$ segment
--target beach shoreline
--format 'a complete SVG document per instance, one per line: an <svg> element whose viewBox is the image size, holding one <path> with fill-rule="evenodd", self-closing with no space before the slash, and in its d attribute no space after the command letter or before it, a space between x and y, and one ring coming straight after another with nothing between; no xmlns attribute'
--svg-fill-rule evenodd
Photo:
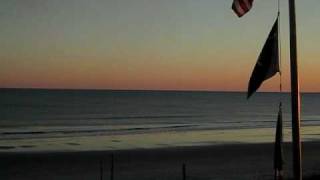
<svg viewBox="0 0 320 180"><path fill-rule="evenodd" d="M110 173L111 155L114 154L114 163L115 179L124 180L132 180L163 179L165 180L182 179L182 172L181 167L184 162L186 165L186 170L188 179L199 179L203 180L210 179L273 179L273 143L252 143L250 144L241 143L233 144L179 147L144 149L96 151L40 152L0 152L0 169L1 167L0 179L68 179L100 179L100 162L102 162L104 179L109 179ZM303 142L303 159L304 175L311 175L319 173L320 156L318 154L320 147L320 141ZM291 177L291 144L284 142L285 172L286 177Z"/></svg>

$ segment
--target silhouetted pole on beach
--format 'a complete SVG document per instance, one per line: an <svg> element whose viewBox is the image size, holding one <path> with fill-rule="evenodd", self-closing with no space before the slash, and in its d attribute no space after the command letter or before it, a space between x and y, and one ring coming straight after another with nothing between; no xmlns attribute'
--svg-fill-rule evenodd
<svg viewBox="0 0 320 180"><path fill-rule="evenodd" d="M110 179L113 180L114 180L114 154L111 155L111 160L110 173Z"/></svg>
<svg viewBox="0 0 320 180"><path fill-rule="evenodd" d="M183 162L182 167L182 174L183 180L186 180L186 166Z"/></svg>
<svg viewBox="0 0 320 180"><path fill-rule="evenodd" d="M103 162L104 161L100 160L100 180L103 180Z"/></svg>
<svg viewBox="0 0 320 180"><path fill-rule="evenodd" d="M290 30L290 58L291 80L291 97L292 119L292 133L293 161L293 166L294 176L295 180L302 180L301 154L301 150L300 129L300 99L299 78L298 74L297 51L296 28L295 0L289 0L289 8Z"/></svg>

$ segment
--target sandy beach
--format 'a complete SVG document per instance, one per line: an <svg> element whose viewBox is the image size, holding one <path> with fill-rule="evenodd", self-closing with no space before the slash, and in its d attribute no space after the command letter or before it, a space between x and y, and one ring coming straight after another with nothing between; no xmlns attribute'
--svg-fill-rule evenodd
<svg viewBox="0 0 320 180"><path fill-rule="evenodd" d="M144 149L109 151L64 152L41 152L25 153L21 152L3 153L0 154L0 179L7 180L25 180L38 179L57 180L72 179L76 180L83 179L100 179L100 167L99 162L103 160L103 179L110 179L110 160L111 154L114 154L114 168L116 180L173 180L182 179L182 164L186 163L187 179L192 180L231 179L273 179L273 143L264 143L262 144L238 144L190 147L163 148L153 149ZM305 142L303 145L303 163L304 175L307 176L320 172L320 157L318 154L320 147L320 142ZM291 151L290 144L284 144L285 158L285 173L286 177L291 176Z"/></svg>

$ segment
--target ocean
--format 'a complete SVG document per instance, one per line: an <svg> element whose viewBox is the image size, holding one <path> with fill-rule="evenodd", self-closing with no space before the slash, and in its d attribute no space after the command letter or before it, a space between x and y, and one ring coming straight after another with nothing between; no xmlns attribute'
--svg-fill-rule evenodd
<svg viewBox="0 0 320 180"><path fill-rule="evenodd" d="M125 149L199 145L216 143L263 142L273 140L274 131L280 99L283 104L283 111L284 123L287 135L286 140L290 141L291 114L290 107L290 93L257 93L247 101L245 92L209 92L175 91L105 90L55 90L33 89L0 89L0 151L65 151L98 150L110 150ZM305 140L318 140L320 121L320 94L314 93L302 94L302 126L306 128Z"/></svg>

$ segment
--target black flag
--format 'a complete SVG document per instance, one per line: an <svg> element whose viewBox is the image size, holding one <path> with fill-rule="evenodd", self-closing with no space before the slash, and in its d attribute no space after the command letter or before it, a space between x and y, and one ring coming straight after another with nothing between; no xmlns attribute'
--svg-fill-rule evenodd
<svg viewBox="0 0 320 180"><path fill-rule="evenodd" d="M277 123L275 140L274 151L274 166L275 176L275 180L281 180L283 179L282 175L283 165L283 156L282 147L283 137L283 133L282 128L283 130L282 123L282 106L280 102L279 109Z"/></svg>
<svg viewBox="0 0 320 180"><path fill-rule="evenodd" d="M249 82L247 98L249 98L261 85L263 81L268 79L270 78L278 72L279 72L279 60L278 39L278 18L277 18L268 37L260 54L256 64L253 71Z"/></svg>

